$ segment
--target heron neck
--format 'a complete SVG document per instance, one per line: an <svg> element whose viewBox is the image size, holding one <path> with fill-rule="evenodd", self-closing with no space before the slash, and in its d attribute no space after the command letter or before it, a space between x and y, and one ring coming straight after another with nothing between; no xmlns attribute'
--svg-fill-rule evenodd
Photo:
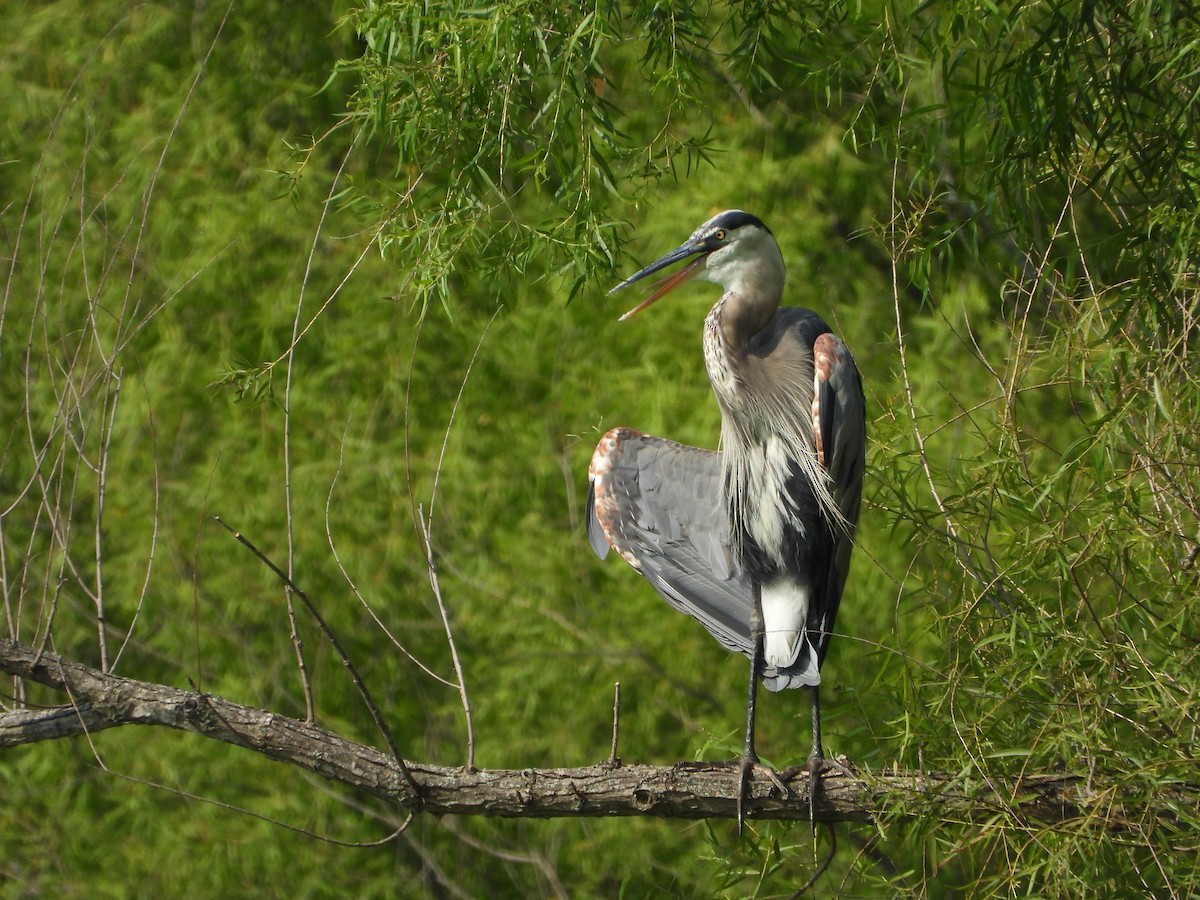
<svg viewBox="0 0 1200 900"><path fill-rule="evenodd" d="M721 320L726 341L744 348L749 346L750 341L770 324L778 310L782 292L781 285L756 286L748 290L731 290L725 295Z"/></svg>
<svg viewBox="0 0 1200 900"><path fill-rule="evenodd" d="M714 375L713 366L719 363L723 370L739 370L748 353L752 339L770 325L779 307L779 292L742 292L729 289L712 308L706 320L705 347L710 376Z"/></svg>
<svg viewBox="0 0 1200 900"><path fill-rule="evenodd" d="M741 295L728 291L711 309L705 321L704 350L706 368L719 403L725 412L736 417L744 415L745 381L751 339L768 325L776 307L767 308L764 304L746 303Z"/></svg>

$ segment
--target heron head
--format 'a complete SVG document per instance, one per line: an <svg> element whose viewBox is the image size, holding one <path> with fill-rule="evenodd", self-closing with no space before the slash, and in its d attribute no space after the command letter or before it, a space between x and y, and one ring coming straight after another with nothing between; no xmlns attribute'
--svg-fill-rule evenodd
<svg viewBox="0 0 1200 900"><path fill-rule="evenodd" d="M767 258L777 259L782 272L782 262L777 245L769 229L757 217L740 210L727 210L716 215L703 224L679 247L629 277L610 290L610 294L682 260L691 259L688 264L658 282L648 298L620 317L622 321L641 311L686 281L695 276L730 287L746 264L760 263Z"/></svg>

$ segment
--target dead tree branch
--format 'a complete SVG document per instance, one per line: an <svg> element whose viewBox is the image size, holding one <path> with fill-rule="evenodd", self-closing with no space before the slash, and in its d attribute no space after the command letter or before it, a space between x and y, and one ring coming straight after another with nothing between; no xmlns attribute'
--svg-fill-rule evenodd
<svg viewBox="0 0 1200 900"><path fill-rule="evenodd" d="M319 726L206 694L114 675L12 641L0 640L0 671L66 692L72 704L43 710L21 709L0 713L0 747L11 747L129 725L157 725L191 732L251 750L409 809L433 813L531 818L637 816L692 819L735 817L737 799L733 763L681 763L671 766L601 764L575 769L470 770L407 762L415 793L398 761L389 754L345 738ZM1169 827L1177 819L1172 811L1185 806L1193 817L1200 808L1200 785L1178 784L1158 793L1159 810L1127 804L1129 794L1068 773L1027 777L1006 786L937 773L858 771L843 763L826 771L817 817L823 821L870 821L931 814L953 821L980 821L1006 817L1030 827L1085 819L1102 828L1142 828L1152 813L1159 827ZM780 773L790 796L780 796L764 781L752 783L751 818L804 821L808 816L807 769L798 767Z"/></svg>

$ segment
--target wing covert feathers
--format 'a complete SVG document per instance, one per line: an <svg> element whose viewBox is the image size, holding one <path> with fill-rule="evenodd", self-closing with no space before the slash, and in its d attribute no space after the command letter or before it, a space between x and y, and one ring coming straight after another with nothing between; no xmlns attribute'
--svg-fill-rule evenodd
<svg viewBox="0 0 1200 900"><path fill-rule="evenodd" d="M591 462L587 530L592 547L602 558L611 547L640 572L671 606L697 619L726 649L749 656L753 589L750 578L737 562L730 546L728 519L721 490L721 461L718 452L699 449L625 428L615 428L600 440ZM772 691L795 685L789 669L781 671L770 667L763 672L763 684ZM804 669L809 654L801 653L797 665Z"/></svg>

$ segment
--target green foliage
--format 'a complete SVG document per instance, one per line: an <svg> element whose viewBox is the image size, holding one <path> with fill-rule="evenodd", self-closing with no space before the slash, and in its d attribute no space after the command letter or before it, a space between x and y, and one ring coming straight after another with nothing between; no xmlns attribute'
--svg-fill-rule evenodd
<svg viewBox="0 0 1200 900"><path fill-rule="evenodd" d="M872 828L838 826L836 850L815 891L914 895L1197 893L1200 875L1187 846L1197 825L1161 791L1196 778L1200 393L1196 353L1197 30L1187 9L1172 3L709 4L369 3L328 13L281 3L191 8L64 1L0 6L14 50L0 62L0 216L6 259L0 317L0 409L11 433L0 455L0 568L6 633L144 679L199 688L296 716L306 711L278 582L209 518L218 514L292 572L348 647L407 756L450 765L465 761L465 725L455 679L415 520L426 514L473 711L478 766L584 765L608 756L612 682L623 682L622 756L657 762L736 754L745 672L693 623L671 613L627 566L594 560L580 531L587 461L598 435L620 423L711 447L719 422L698 358L703 297L682 298L622 326L601 291L626 264L671 247L712 211L741 205L772 223L790 267L789 302L821 310L847 339L866 378L872 446L860 545L825 677L827 748L864 766L943 770L971 785L1054 771L1083 775L1094 802L1086 818L1050 827L1000 807L989 821L953 822L919 800ZM396 813L226 747L125 730L8 751L0 759L3 894L212 894L592 896L792 894L832 850L827 833L766 823L739 842L730 823L417 821L397 842L352 850L277 827L272 820L339 840L374 841L397 827ZM300 612L319 721L361 741L381 741L336 657ZM797 762L808 724L805 697L766 697L759 725L763 756L781 766Z"/></svg>

